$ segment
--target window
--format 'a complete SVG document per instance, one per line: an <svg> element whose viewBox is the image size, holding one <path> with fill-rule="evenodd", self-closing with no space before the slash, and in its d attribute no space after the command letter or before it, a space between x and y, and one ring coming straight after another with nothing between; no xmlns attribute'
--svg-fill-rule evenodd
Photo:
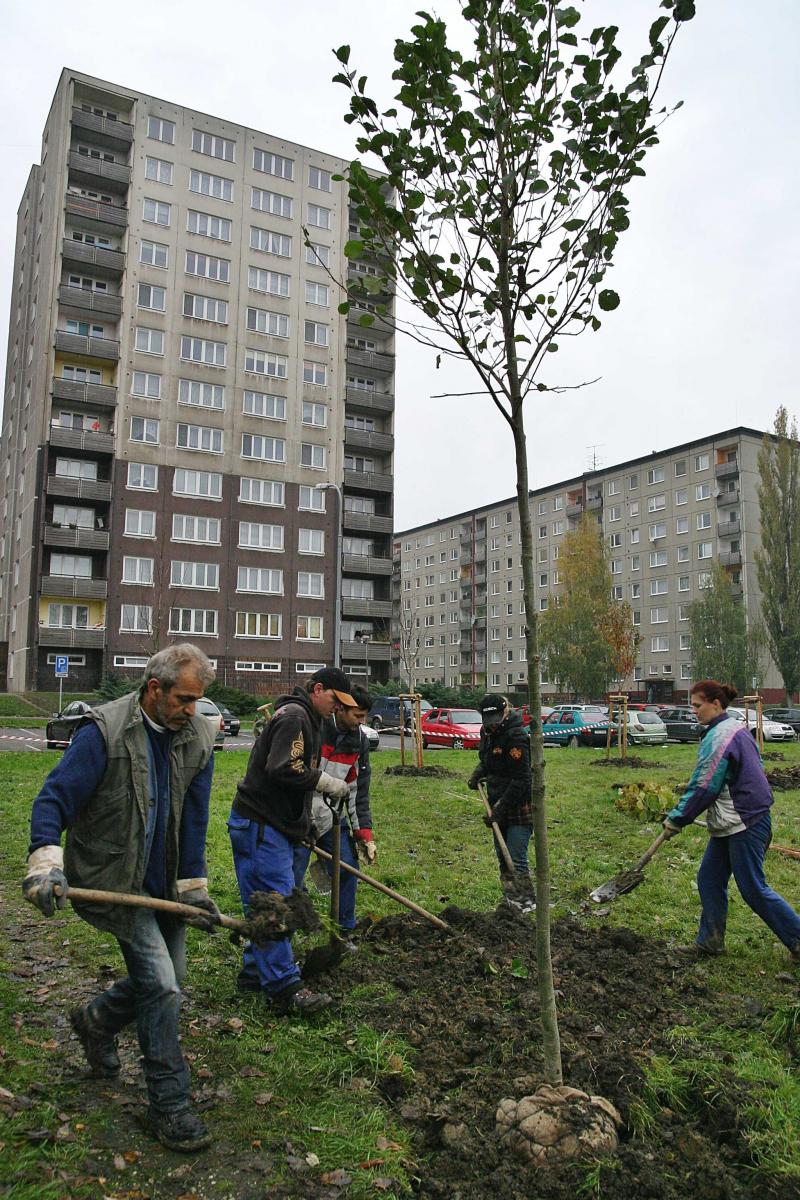
<svg viewBox="0 0 800 1200"><path fill-rule="evenodd" d="M128 584L153 585L153 569L154 561L152 557L143 557L123 556L122 582Z"/></svg>
<svg viewBox="0 0 800 1200"><path fill-rule="evenodd" d="M211 590L218 590L219 584L219 564L211 563L173 560L171 564L170 573L170 586Z"/></svg>
<svg viewBox="0 0 800 1200"><path fill-rule="evenodd" d="M151 418L135 417L131 417L130 422L130 441L135 442L139 442L156 445L159 444L159 434L160 424L159 420Z"/></svg>
<svg viewBox="0 0 800 1200"><path fill-rule="evenodd" d="M649 563L650 567L657 567L666 566L668 562L666 550L658 550L660 551L651 552L649 556Z"/></svg>
<svg viewBox="0 0 800 1200"><path fill-rule="evenodd" d="M330 263L330 251L329 247L316 243L309 242L306 246L305 251L305 261L307 265L329 267Z"/></svg>
<svg viewBox="0 0 800 1200"><path fill-rule="evenodd" d="M190 542L198 544L208 544L215 545L220 544L220 522L218 518L202 517L185 514L173 514L171 540L177 542Z"/></svg>
<svg viewBox="0 0 800 1200"><path fill-rule="evenodd" d="M307 221L308 225L318 228L327 229L331 229L331 210L325 207L309 203L307 207Z"/></svg>
<svg viewBox="0 0 800 1200"><path fill-rule="evenodd" d="M226 259L193 251L187 250L185 261L185 273L193 275L223 283L228 283L230 278L230 261Z"/></svg>
<svg viewBox="0 0 800 1200"><path fill-rule="evenodd" d="M365 599L370 600L374 598L374 581L363 579L346 579L342 580L342 596L346 598L357 599ZM425 618L426 624L433 625L433 617Z"/></svg>
<svg viewBox="0 0 800 1200"><path fill-rule="evenodd" d="M709 499L711 494L711 484L707 482L697 485L696 486L695 493L697 502L698 501Z"/></svg>
<svg viewBox="0 0 800 1200"><path fill-rule="evenodd" d="M144 198L142 215L145 222L152 223L167 227L170 225L171 205L168 203L149 198Z"/></svg>
<svg viewBox="0 0 800 1200"><path fill-rule="evenodd" d="M710 572L704 572L698 572L698 586L701 590L706 589L712 586L712 576Z"/></svg>
<svg viewBox="0 0 800 1200"><path fill-rule="evenodd" d="M133 462L128 462L127 485L128 489L156 491L158 483L158 466Z"/></svg>
<svg viewBox="0 0 800 1200"><path fill-rule="evenodd" d="M279 613L245 612L241 611L236 613L236 637L263 638L280 638L282 634L282 617Z"/></svg>
<svg viewBox="0 0 800 1200"><path fill-rule="evenodd" d="M192 608L171 608L169 616L169 632L199 636L217 636L217 611L212 609Z"/></svg>
<svg viewBox="0 0 800 1200"><path fill-rule="evenodd" d="M317 190L328 192L332 191L331 178L331 172L313 166L309 166L308 171L308 186Z"/></svg>
<svg viewBox="0 0 800 1200"><path fill-rule="evenodd" d="M290 293L290 275L262 268L248 267L248 288L270 294L288 297Z"/></svg>
<svg viewBox="0 0 800 1200"><path fill-rule="evenodd" d="M641 558L639 554L631 555L630 566L631 571L638 571L641 566Z"/></svg>
<svg viewBox="0 0 800 1200"><path fill-rule="evenodd" d="M648 531L649 540L653 541L662 538L666 537L666 523L664 522L649 524Z"/></svg>
<svg viewBox="0 0 800 1200"><path fill-rule="evenodd" d="M296 630L296 636L297 640L304 640L321 641L323 638L323 618L318 616L303 616L301 615L297 617Z"/></svg>
<svg viewBox="0 0 800 1200"><path fill-rule="evenodd" d="M701 512L696 515L696 526L697 530L711 529L712 521L710 512Z"/></svg>
<svg viewBox="0 0 800 1200"><path fill-rule="evenodd" d="M303 363L303 383L323 386L327 385L327 366L322 364L306 360Z"/></svg>
<svg viewBox="0 0 800 1200"><path fill-rule="evenodd" d="M149 180L167 185L171 185L173 180L173 163L169 161L153 157L147 156L145 159L145 178Z"/></svg>
<svg viewBox="0 0 800 1200"><path fill-rule="evenodd" d="M618 559L612 559L609 564L610 572L613 575L622 573L622 561ZM554 583L558 582L557 571L554 575Z"/></svg>
<svg viewBox="0 0 800 1200"><path fill-rule="evenodd" d="M250 416L285 421L286 417L286 398L282 396L249 390L245 390L243 394L243 413Z"/></svg>
<svg viewBox="0 0 800 1200"><path fill-rule="evenodd" d="M237 577L237 592L251 592L263 594L283 594L283 570L264 568L245 567L239 566Z"/></svg>
<svg viewBox="0 0 800 1200"><path fill-rule="evenodd" d="M181 336L180 354L181 360L196 362L219 367L226 367L227 343L188 336Z"/></svg>
<svg viewBox="0 0 800 1200"><path fill-rule="evenodd" d="M608 495L617 495L620 491L620 485L619 480L612 480L607 483L606 491ZM561 506L554 503L554 508ZM557 500L561 499L559 496Z"/></svg>
<svg viewBox="0 0 800 1200"><path fill-rule="evenodd" d="M690 555L688 545L682 545L677 548L677 561L680 563L689 561Z"/></svg>
<svg viewBox="0 0 800 1200"><path fill-rule="evenodd" d="M695 456L694 465L695 472L701 472L708 469L709 465L709 453L703 453Z"/></svg>
<svg viewBox="0 0 800 1200"><path fill-rule="evenodd" d="M138 352L162 356L164 355L164 333L163 331L142 327L137 327L135 331L135 350Z"/></svg>
<svg viewBox="0 0 800 1200"><path fill-rule="evenodd" d="M228 242L232 240L232 223L230 219L218 217L210 214L190 209L187 212L187 232L212 239Z"/></svg>
<svg viewBox="0 0 800 1200"><path fill-rule="evenodd" d="M223 431L217 428L185 423L178 423L176 429L176 447L180 449L217 453L223 453Z"/></svg>
<svg viewBox="0 0 800 1200"><path fill-rule="evenodd" d="M292 215L292 198L282 194L255 187L251 188L251 209L290 219Z"/></svg>
<svg viewBox="0 0 800 1200"><path fill-rule="evenodd" d="M668 594L669 582L667 578L659 578L655 579L651 579L649 590L651 596L662 595Z"/></svg>
<svg viewBox="0 0 800 1200"><path fill-rule="evenodd" d="M226 324L228 319L228 306L227 301L190 293L183 293L183 316L216 323Z"/></svg>
<svg viewBox="0 0 800 1200"><path fill-rule="evenodd" d="M304 401L302 405L302 424L307 425L325 428L327 425L327 406L323 404Z"/></svg>
<svg viewBox="0 0 800 1200"><path fill-rule="evenodd" d="M630 544L634 545L640 543L640 532L639 528L632 528L629 532L629 536Z"/></svg>
<svg viewBox="0 0 800 1200"><path fill-rule="evenodd" d="M201 407L222 411L225 406L225 389L223 385L204 383L197 381L185 379L179 379L178 400L179 404Z"/></svg>
<svg viewBox="0 0 800 1200"><path fill-rule="evenodd" d="M231 162L235 162L235 141L203 131L192 129L192 150L199 153Z"/></svg>
<svg viewBox="0 0 800 1200"><path fill-rule="evenodd" d="M697 559L705 559L713 557L713 542L700 542L697 547Z"/></svg>
<svg viewBox="0 0 800 1200"><path fill-rule="evenodd" d="M611 549L621 547L622 543L622 533L613 533L609 535L609 545Z"/></svg>
<svg viewBox="0 0 800 1200"><path fill-rule="evenodd" d="M120 612L120 632L148 634L152 633L152 607L148 605L122 604Z"/></svg>
<svg viewBox="0 0 800 1200"><path fill-rule="evenodd" d="M676 478L684 477L687 473L687 460L684 458L675 462L674 467L674 473Z"/></svg>
<svg viewBox="0 0 800 1200"><path fill-rule="evenodd" d="M253 373L285 379L288 375L288 357L248 347L245 351L245 370Z"/></svg>
<svg viewBox="0 0 800 1200"><path fill-rule="evenodd" d="M647 478L648 485L651 485L664 482L665 478L665 472L664 468L654 468L649 470L648 469Z"/></svg>
<svg viewBox="0 0 800 1200"><path fill-rule="evenodd" d="M553 501L553 507L554 511L562 510L564 506L564 496L556 496ZM499 523L499 517L492 517L492 524L495 525Z"/></svg>
<svg viewBox="0 0 800 1200"><path fill-rule="evenodd" d="M171 121L152 115L148 115L147 130L147 137L152 139L157 140L170 144L174 144L175 136L175 123Z"/></svg>
<svg viewBox="0 0 800 1200"><path fill-rule="evenodd" d="M682 663L680 669L680 678L683 680L691 680L691 663Z"/></svg>
<svg viewBox="0 0 800 1200"><path fill-rule="evenodd" d="M324 554L324 530L300 528L298 548L300 553L320 555Z"/></svg>
<svg viewBox="0 0 800 1200"><path fill-rule="evenodd" d="M289 235L281 234L262 228L250 226L250 248L262 252L274 254L283 257L291 257L292 251L292 239Z"/></svg>
<svg viewBox="0 0 800 1200"><path fill-rule="evenodd" d="M140 244L140 264L149 265L160 268L168 268L168 247L167 245L148 240L143 239Z"/></svg>
<svg viewBox="0 0 800 1200"><path fill-rule="evenodd" d="M689 530L689 517L680 517L676 519L676 534L686 534Z"/></svg>
<svg viewBox="0 0 800 1200"><path fill-rule="evenodd" d="M675 495L675 502L676 506L686 505L688 501L688 490L684 488L676 490Z"/></svg>
<svg viewBox="0 0 800 1200"><path fill-rule="evenodd" d="M281 666L280 661L244 661L236 660L234 666L236 671L249 672L280 672Z"/></svg>
<svg viewBox="0 0 800 1200"><path fill-rule="evenodd" d="M233 180L213 174L190 169L189 191L229 202L233 202Z"/></svg>
<svg viewBox="0 0 800 1200"><path fill-rule="evenodd" d="M194 496L199 496L211 499L221 499L222 493L222 477L220 473L176 468L173 477L173 493Z"/></svg>
<svg viewBox="0 0 800 1200"><path fill-rule="evenodd" d="M243 458L257 459L262 461L279 462L285 462L285 440L266 436L243 433L241 454Z"/></svg>
<svg viewBox="0 0 800 1200"><path fill-rule="evenodd" d="M679 641L679 649L682 651L690 651L690 634L680 634Z"/></svg>
<svg viewBox="0 0 800 1200"><path fill-rule="evenodd" d="M325 469L326 463L326 447L308 443L301 443L300 465L314 469Z"/></svg>
<svg viewBox="0 0 800 1200"><path fill-rule="evenodd" d="M126 509L125 515L124 534L130 536L153 538L155 534L156 515L154 511L148 510Z"/></svg>
<svg viewBox="0 0 800 1200"><path fill-rule="evenodd" d="M105 335L105 326L75 319L68 319L66 322L66 332L83 336L102 337Z"/></svg>
<svg viewBox="0 0 800 1200"><path fill-rule="evenodd" d="M641 583L635 582L630 584L630 594L632 599L637 599L641 597Z"/></svg>
<svg viewBox="0 0 800 1200"><path fill-rule="evenodd" d="M238 533L238 547L261 550L282 551L284 547L284 533L283 526L279 525L250 522L239 522Z"/></svg>
<svg viewBox="0 0 800 1200"><path fill-rule="evenodd" d="M240 489L239 498L240 502L283 507L285 490L284 482L245 477L240 477Z"/></svg>
<svg viewBox="0 0 800 1200"><path fill-rule="evenodd" d="M67 554L52 552L50 556L50 566L49 573L53 576L72 576L90 579L92 575L92 561L90 556Z"/></svg>
<svg viewBox="0 0 800 1200"><path fill-rule="evenodd" d="M289 319L288 315L249 306L246 311L246 329L250 331L272 336L285 338L289 338Z"/></svg>
<svg viewBox="0 0 800 1200"><path fill-rule="evenodd" d="M304 340L306 344L310 344L322 346L327 346L329 339L329 330L327 325L307 319L304 323Z"/></svg>
<svg viewBox="0 0 800 1200"><path fill-rule="evenodd" d="M140 283L137 290L137 306L140 307L162 312L166 310L166 288Z"/></svg>
<svg viewBox="0 0 800 1200"><path fill-rule="evenodd" d="M679 576L678 581L678 592L688 592L690 589L690 577L688 576Z"/></svg>
<svg viewBox="0 0 800 1200"><path fill-rule="evenodd" d="M299 489L299 496L298 509L302 511L326 512L325 497L325 490L305 485L301 485ZM352 499L359 499L354 497Z"/></svg>
<svg viewBox="0 0 800 1200"><path fill-rule="evenodd" d="M564 522L560 520L554 522L552 528L553 535L556 536L563 534L564 530Z"/></svg>
<svg viewBox="0 0 800 1200"><path fill-rule="evenodd" d="M321 306L328 307L329 303L329 285L307 281L305 283L305 298L307 303Z"/></svg>
<svg viewBox="0 0 800 1200"><path fill-rule="evenodd" d="M641 610L633 610L632 613L632 624L635 626L639 626L641 623Z"/></svg>
<svg viewBox="0 0 800 1200"><path fill-rule="evenodd" d="M688 621L690 618L690 606L687 604L678 604L678 621Z"/></svg>
<svg viewBox="0 0 800 1200"><path fill-rule="evenodd" d="M658 494L648 498L648 512L654 512L662 510L666 507L666 496L663 494Z"/></svg>
<svg viewBox="0 0 800 1200"><path fill-rule="evenodd" d="M132 372L132 384L131 389L132 395L144 397L150 399L160 399L162 378L160 374L137 371Z"/></svg>
<svg viewBox="0 0 800 1200"><path fill-rule="evenodd" d="M639 486L639 472L631 474L628 478L628 490L636 490Z"/></svg>
<svg viewBox="0 0 800 1200"><path fill-rule="evenodd" d="M88 605L48 604L48 619L47 623L49 627L88 629Z"/></svg>
<svg viewBox="0 0 800 1200"><path fill-rule="evenodd" d="M663 636L655 636L651 638L651 653L661 653L669 651L669 637L661 635Z"/></svg>
<svg viewBox="0 0 800 1200"><path fill-rule="evenodd" d="M255 148L253 152L253 169L268 174L291 181L293 180L293 169L294 163L292 159L267 151Z"/></svg>
<svg viewBox="0 0 800 1200"><path fill-rule="evenodd" d="M650 623L666 623L668 619L668 609L665 607L650 608Z"/></svg>

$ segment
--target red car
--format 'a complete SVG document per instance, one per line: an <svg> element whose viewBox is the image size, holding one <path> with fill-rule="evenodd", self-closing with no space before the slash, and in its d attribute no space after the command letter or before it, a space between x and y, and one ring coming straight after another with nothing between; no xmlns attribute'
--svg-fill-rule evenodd
<svg viewBox="0 0 800 1200"><path fill-rule="evenodd" d="M445 708L431 710L424 715L421 721L422 744L424 749L430 746L440 746L457 749L477 749L479 746L482 721L479 711L470 709Z"/></svg>

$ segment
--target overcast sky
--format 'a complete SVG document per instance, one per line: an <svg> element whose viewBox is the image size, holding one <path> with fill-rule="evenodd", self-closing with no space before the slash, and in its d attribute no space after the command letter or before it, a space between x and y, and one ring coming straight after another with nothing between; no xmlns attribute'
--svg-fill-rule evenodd
<svg viewBox="0 0 800 1200"><path fill-rule="evenodd" d="M527 420L531 485L540 487L579 474L596 460L601 467L740 424L767 429L780 403L799 413L795 352L797 317L800 84L796 63L800 16L798 0L697 0L698 17L683 29L668 67L664 99L685 101L645 164L648 175L630 189L632 228L623 236L610 282L623 302L602 324L553 358L547 381L567 384L601 376L591 388L530 401ZM120 8L99 0L10 4L3 4L3 103L0 107L0 326L5 349L17 206L32 162L38 160L43 125L62 66L70 67L345 157L353 151L353 132L342 120L347 95L329 81L336 67L330 48L350 42L352 63L369 75L374 95L389 102L393 39L407 34L421 0L297 0L289 5L271 0L179 3L148 0ZM397 347L395 526L399 530L508 496L514 492L513 457L508 429L485 399L430 400L431 395L479 386L446 362L435 372L432 356L401 337ZM587 0L580 31L608 19L620 25L626 47L639 56L658 0ZM445 17L459 11L453 0L424 5Z"/></svg>

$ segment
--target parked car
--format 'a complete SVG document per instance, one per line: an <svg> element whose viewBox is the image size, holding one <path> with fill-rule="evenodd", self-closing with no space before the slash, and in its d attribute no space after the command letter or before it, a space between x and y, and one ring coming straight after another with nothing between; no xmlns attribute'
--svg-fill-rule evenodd
<svg viewBox="0 0 800 1200"><path fill-rule="evenodd" d="M597 708L554 710L542 725L543 740L547 744L555 744L573 748L583 745L598 746L605 745L607 741L609 722L606 716ZM611 741L615 744L617 737L617 725L612 723Z"/></svg>
<svg viewBox="0 0 800 1200"><path fill-rule="evenodd" d="M767 708L763 710L763 717L782 724L789 725L794 729L796 734L800 735L800 708Z"/></svg>
<svg viewBox="0 0 800 1200"><path fill-rule="evenodd" d="M361 732L366 735L370 752L373 752L379 749L380 741L380 736L379 731L366 724L361 724L360 727Z"/></svg>
<svg viewBox="0 0 800 1200"><path fill-rule="evenodd" d="M705 731L705 726L698 722L693 709L688 706L680 706L672 708L666 708L658 714L666 727L668 738L683 743L700 740Z"/></svg>
<svg viewBox="0 0 800 1200"><path fill-rule="evenodd" d="M475 749L479 748L482 719L478 710L468 709L444 708L427 711L421 721L421 731L423 748L433 745L444 746L455 749Z"/></svg>
<svg viewBox="0 0 800 1200"><path fill-rule="evenodd" d="M513 711L520 715L524 726L530 726L530 714L529 707L527 704L515 707ZM542 720L545 720L554 711L552 707L543 704L541 707Z"/></svg>
<svg viewBox="0 0 800 1200"><path fill-rule="evenodd" d="M650 711L627 711L627 737L629 744L638 745L651 745L666 744L668 737L667 727L658 714Z"/></svg>
<svg viewBox="0 0 800 1200"><path fill-rule="evenodd" d="M65 749L69 744L76 729L87 713L91 711L93 706L85 701L73 701L66 705L60 713L54 714L48 722L46 728L46 744L48 749Z"/></svg>
<svg viewBox="0 0 800 1200"><path fill-rule="evenodd" d="M563 703L555 706L553 710L558 712L575 711L597 712L602 713L607 712L607 706L593 703Z"/></svg>
<svg viewBox="0 0 800 1200"><path fill-rule="evenodd" d="M372 705L368 714L367 723L375 729L388 728L399 730L400 724L401 702L398 696L383 696L376 699ZM413 703L407 700L402 702L405 715L405 727L410 730L413 724ZM432 706L428 701L423 699L420 703L421 716L423 720L426 713L432 711Z"/></svg>
<svg viewBox="0 0 800 1200"><path fill-rule="evenodd" d="M763 735L765 741L794 741L797 735L791 725L779 723L763 717ZM744 725L745 722L745 710L741 708L736 708L728 706L727 714ZM755 709L748 709L748 726L753 734L757 737L757 718Z"/></svg>
<svg viewBox="0 0 800 1200"><path fill-rule="evenodd" d="M195 711L197 715L205 718L210 722L215 734L214 747L215 751L224 747L225 731L225 723L219 707L210 698L202 697L196 701Z"/></svg>
<svg viewBox="0 0 800 1200"><path fill-rule="evenodd" d="M226 736L237 736L240 731L240 718L233 714L225 705L218 705L218 707L223 719Z"/></svg>

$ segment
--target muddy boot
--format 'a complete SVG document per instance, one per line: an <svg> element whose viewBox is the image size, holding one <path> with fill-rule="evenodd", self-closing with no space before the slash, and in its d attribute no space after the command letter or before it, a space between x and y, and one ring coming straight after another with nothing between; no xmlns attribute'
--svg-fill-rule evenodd
<svg viewBox="0 0 800 1200"><path fill-rule="evenodd" d="M189 1153L201 1150L209 1146L212 1139L210 1134L203 1122L188 1107L172 1111L161 1111L150 1106L145 1119L145 1126L163 1145L175 1151Z"/></svg>
<svg viewBox="0 0 800 1200"><path fill-rule="evenodd" d="M524 913L530 913L536 911L536 895L534 886L530 875L519 873L516 878L517 888L517 899Z"/></svg>
<svg viewBox="0 0 800 1200"><path fill-rule="evenodd" d="M281 1015L295 1015L302 1016L313 1015L332 1005L332 997L326 993L313 991L298 982L270 997L271 1002L276 1011Z"/></svg>
<svg viewBox="0 0 800 1200"><path fill-rule="evenodd" d="M89 1010L90 1006L86 1005L72 1010L69 1014L69 1021L83 1048L86 1059L93 1075L99 1078L114 1078L120 1073L121 1065L117 1050L116 1037L101 1029L92 1019Z"/></svg>

